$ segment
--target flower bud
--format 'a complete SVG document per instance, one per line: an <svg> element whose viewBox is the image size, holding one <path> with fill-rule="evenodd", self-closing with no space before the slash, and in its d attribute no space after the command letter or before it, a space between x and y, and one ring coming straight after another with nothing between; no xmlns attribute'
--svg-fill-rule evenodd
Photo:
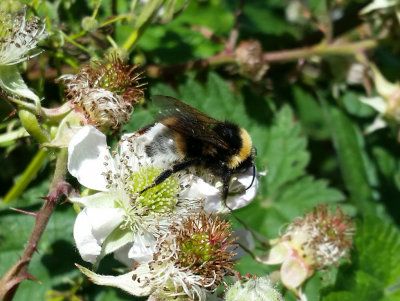
<svg viewBox="0 0 400 301"><path fill-rule="evenodd" d="M288 227L283 236L282 236L271 242L273 246L268 254L267 259L264 263L269 264L277 264L282 263L281 270L281 279L284 285L290 289L294 289L300 286L307 278L311 277L316 269L322 269L331 265L337 265L340 260L347 257L352 246L352 237L354 230L354 226L349 216L345 215L339 208L333 213L324 205L320 205L311 212L300 218L296 218Z"/></svg>
<svg viewBox="0 0 400 301"><path fill-rule="evenodd" d="M141 73L134 72L137 66L130 67L126 65L118 58L110 58L107 63L96 61L94 65L82 67L77 75L64 75L60 77L61 82L65 85L66 91L66 97L77 113L82 115L82 124L90 124L104 132L111 131L117 131L125 124L129 121L133 110L133 106L137 104L144 94L142 87L144 84L139 83Z"/></svg>
<svg viewBox="0 0 400 301"><path fill-rule="evenodd" d="M228 301L282 301L284 300L280 292L275 289L271 281L268 277L247 277L239 280L232 285L228 290L225 295L225 300Z"/></svg>
<svg viewBox="0 0 400 301"><path fill-rule="evenodd" d="M99 25L97 20L92 17L84 17L82 20L81 25L83 30L90 32L93 32L97 30Z"/></svg>
<svg viewBox="0 0 400 301"><path fill-rule="evenodd" d="M153 261L149 263L150 269L155 276L149 279L149 284L156 288L152 295L153 300L188 300L189 298L197 300L206 300L206 296L216 290L224 277L233 273L233 267L234 263L232 259L234 254L231 250L236 246L232 244L235 239L231 239L230 223L219 219L218 217L214 219L210 216L201 211L201 213L192 215L170 227L170 233L161 238L157 247L159 251L155 256Z"/></svg>
<svg viewBox="0 0 400 301"><path fill-rule="evenodd" d="M259 41L253 40L246 41L242 41L237 48L235 53L240 67L240 73L250 78L255 81L260 80L266 72L268 68L267 64L263 62L262 53L262 47Z"/></svg>

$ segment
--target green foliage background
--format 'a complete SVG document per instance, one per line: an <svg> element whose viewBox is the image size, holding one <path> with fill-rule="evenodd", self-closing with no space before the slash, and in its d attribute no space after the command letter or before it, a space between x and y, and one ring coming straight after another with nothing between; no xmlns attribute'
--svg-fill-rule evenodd
<svg viewBox="0 0 400 301"><path fill-rule="evenodd" d="M167 73L164 78L147 78L147 95L162 94L176 97L218 119L230 120L249 130L257 150L256 166L260 170L268 170L267 175L261 178L258 196L250 205L234 213L251 228L267 238L276 238L283 226L322 202L334 208L339 205L358 222L351 259L340 266L316 273L306 284L305 292L310 300L338 301L365 300L400 300L400 147L394 130L388 127L365 136L364 132L378 114L358 100L368 92L360 85L351 85L346 82L346 74L351 64L356 61L354 55L333 54L306 58L303 66L296 61L271 63L265 77L256 82L238 73L238 68L223 64L200 69ZM234 24L238 1L194 0L170 22L151 22L140 28L140 36L131 51L130 63L140 62L145 70L148 65L172 66L215 55L225 48L222 42L207 38L193 27L209 28L216 37L227 39ZM69 203L59 202L28 270L41 282L23 281L13 300L132 300L131 296L112 288L94 286L75 268L74 263L85 265L74 246L72 231L76 214ZM245 2L239 30L239 41L251 39L258 40L265 51L300 48L321 43L324 37L313 19L306 19L296 25L287 21L285 11L289 1L273 0L254 0ZM68 40L56 47L54 43L46 46L46 52L24 67L27 83L44 98L44 105L55 106L62 102L62 89L54 83L55 75L42 76L48 74L76 73L78 67L92 58L102 58L102 54L109 45L101 30L95 33L85 33L87 52L72 48ZM36 212L42 204L41 197L47 194L52 165L48 159L24 193L17 199L0 207L0 276L19 258L31 231L35 218L9 210L13 207ZM51 39L56 39L63 29L69 37L81 31L81 18L91 15L96 1L57 0L25 2L41 16L46 17ZM360 40L356 27L366 20L359 17L359 12L369 1L356 0L336 1L309 0L305 5L322 25L335 9L340 9L344 17L337 22L332 21L333 37ZM5 195L38 149L36 142L27 138L1 144L0 155L0 194ZM396 37L400 32L398 23L390 23L392 32L377 46L364 54L393 82L399 79L400 57ZM124 132L130 132L153 122L151 102L146 102L136 107L130 123L124 127ZM247 254L236 268L242 273L265 275L275 269L255 262ZM127 22L117 22L112 35L120 46L138 25ZM0 100L1 129L4 133L11 119L4 120L13 110L6 101ZM102 1L97 17L101 23L112 14L110 1ZM122 266L108 257L99 272L113 273L113 269ZM128 2L115 1L117 13L122 14L130 8ZM396 18L386 9L379 17L383 24ZM286 300L296 300L292 292L285 292ZM377 39L378 32L371 32L371 38ZM77 184L71 176L70 183Z"/></svg>

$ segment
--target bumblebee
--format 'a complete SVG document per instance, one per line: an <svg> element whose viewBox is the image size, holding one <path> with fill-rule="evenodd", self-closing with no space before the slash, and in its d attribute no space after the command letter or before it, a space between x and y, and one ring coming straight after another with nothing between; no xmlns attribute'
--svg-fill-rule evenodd
<svg viewBox="0 0 400 301"><path fill-rule="evenodd" d="M229 192L229 185L233 174L244 171L253 167L253 180L249 187L253 184L255 173L254 161L256 154L256 149L253 147L251 138L246 130L233 123L226 121L219 121L188 105L174 98L160 95L152 96L152 103L160 109L154 118L168 129L154 136L153 142L145 147L145 151L149 157L153 157L160 153L164 153L173 152L178 154L179 158L178 162L160 173L156 178L153 183L139 192L139 195L149 189L161 183L174 173L185 169L191 166L198 166L207 169L214 175L220 178L223 184L222 189L222 198L225 202ZM142 133L146 132L151 126L138 131Z"/></svg>

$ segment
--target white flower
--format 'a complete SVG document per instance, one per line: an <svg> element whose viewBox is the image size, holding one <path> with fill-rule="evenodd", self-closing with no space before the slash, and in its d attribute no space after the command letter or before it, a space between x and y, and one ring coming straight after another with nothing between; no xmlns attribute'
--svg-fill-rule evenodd
<svg viewBox="0 0 400 301"><path fill-rule="evenodd" d="M201 209L204 203L221 203L218 189L206 183L201 179L185 171L174 174L160 184L138 196L137 192L151 184L154 178L163 170L171 166L172 161L177 158L167 157L154 159L147 156L145 152L145 144L153 139L155 133L165 126L158 124L139 137L128 138L132 135L126 135L120 145L120 152L111 156L106 143L106 136L91 126L83 127L72 139L69 147L68 170L82 185L100 192L89 196L77 198L71 198L71 201L85 207L79 214L76 220L74 228L74 236L79 252L84 260L93 263L99 260L104 255L115 252L116 257L127 264L132 264L134 260L142 262L150 260L154 251L155 243L158 236L166 232L171 223ZM214 204L207 207L219 207Z"/></svg>
<svg viewBox="0 0 400 301"><path fill-rule="evenodd" d="M24 14L14 16L0 11L0 65L14 65L40 54L40 50L35 53L28 53L34 49L42 38L46 37L45 30L45 23L41 24L37 16L27 20Z"/></svg>
<svg viewBox="0 0 400 301"><path fill-rule="evenodd" d="M184 218L180 223L175 223L169 228L169 232L158 238L156 247L157 251L151 261L134 266L133 271L123 275L117 276L98 275L86 269L79 267L83 273L89 277L97 284L119 287L137 296L143 292L142 288L148 288L151 295L148 300L196 300L203 301L208 300L222 282L225 276L232 275L234 263L232 259L234 254L232 250L234 239L230 230L231 224L216 217L215 219L203 212Z"/></svg>
<svg viewBox="0 0 400 301"><path fill-rule="evenodd" d="M269 265L282 264L280 271L282 283L288 288L298 294L297 288L301 286L306 280L313 275L316 269L320 269L337 264L342 258L346 258L352 245L352 237L354 233L354 226L349 216L346 215L339 209L332 213L326 206L321 204L312 211L301 218L296 218L288 227L283 236L271 241L272 248L269 251L260 261Z"/></svg>
<svg viewBox="0 0 400 301"><path fill-rule="evenodd" d="M0 87L9 93L33 100L38 108L40 107L40 100L38 96L28 88L15 65L19 63L35 56L41 53L41 51L31 52L37 45L40 40L46 36L45 29L45 24L40 24L38 18L34 17L27 20L24 14L14 15L10 15L0 10Z"/></svg>

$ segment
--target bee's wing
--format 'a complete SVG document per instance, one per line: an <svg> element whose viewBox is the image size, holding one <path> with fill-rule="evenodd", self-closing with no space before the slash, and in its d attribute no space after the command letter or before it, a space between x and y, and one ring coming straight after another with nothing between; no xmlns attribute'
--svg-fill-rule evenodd
<svg viewBox="0 0 400 301"><path fill-rule="evenodd" d="M221 138L217 135L213 129L213 127L221 122L205 114L197 109L186 104L172 97L159 95L152 96L152 102L160 109L155 116L156 120L173 130L183 135L197 138L199 139L223 148L229 148L229 145Z"/></svg>

